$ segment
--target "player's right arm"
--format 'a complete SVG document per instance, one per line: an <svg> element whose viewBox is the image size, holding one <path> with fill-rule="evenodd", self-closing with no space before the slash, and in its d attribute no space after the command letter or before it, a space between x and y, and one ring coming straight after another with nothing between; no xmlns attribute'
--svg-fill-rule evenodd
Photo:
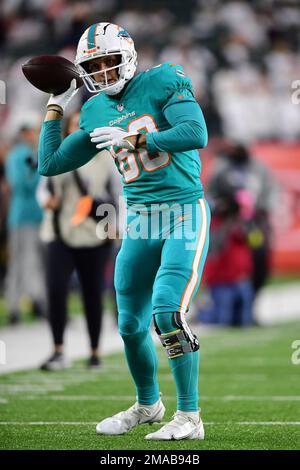
<svg viewBox="0 0 300 470"><path fill-rule="evenodd" d="M62 140L62 132L61 123L65 107L76 92L76 83L72 85L69 90L61 95L50 98L47 107L47 113L40 133L38 153L38 170L41 175L47 176L51 176L71 171L87 163L98 151L95 145L90 140L89 134L82 129L80 129Z"/></svg>
<svg viewBox="0 0 300 470"><path fill-rule="evenodd" d="M62 140L61 120L49 120L44 122L42 128L39 139L38 160L38 170L41 175L48 176L52 176L71 171L82 166L94 157L98 151L95 146L90 140L89 134L80 129Z"/></svg>

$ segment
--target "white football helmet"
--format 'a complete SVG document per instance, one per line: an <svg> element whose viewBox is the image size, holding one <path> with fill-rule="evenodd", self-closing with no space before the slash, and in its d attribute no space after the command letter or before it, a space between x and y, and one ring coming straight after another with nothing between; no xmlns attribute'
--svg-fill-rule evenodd
<svg viewBox="0 0 300 470"><path fill-rule="evenodd" d="M114 95L119 93L123 88L128 80L133 77L137 66L137 54L134 47L134 43L127 31L117 25L110 23L96 23L89 27L84 33L80 39L78 44L76 58L74 63L89 92L96 93L103 91L109 95ZM87 66L88 61L108 55L120 55L120 63L113 67L108 68L104 70L90 73ZM112 84L108 83L107 72L118 67L119 79ZM100 73L104 74L104 79L101 83L96 81L94 76Z"/></svg>

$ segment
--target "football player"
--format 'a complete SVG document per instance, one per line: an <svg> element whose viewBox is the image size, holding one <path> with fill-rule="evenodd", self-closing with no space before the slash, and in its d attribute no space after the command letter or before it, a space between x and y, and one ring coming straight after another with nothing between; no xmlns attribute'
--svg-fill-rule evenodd
<svg viewBox="0 0 300 470"><path fill-rule="evenodd" d="M126 234L116 261L115 280L119 317L119 330L124 342L126 358L137 390L137 401L132 407L100 422L96 429L99 434L117 435L126 433L139 424L159 422L163 419L165 411L160 395L157 377L157 355L150 332L151 320L166 352L176 386L177 408L172 420L157 431L145 436L148 440L204 439L204 427L199 414L198 394L199 343L188 324L188 313L191 302L198 288L208 248L209 238L210 210L205 200L200 179L201 166L198 149L207 145L207 129L201 110L195 99L190 79L186 77L181 66L168 62L136 75L137 57L132 38L122 27L109 23L98 23L89 27L79 41L75 63L87 88L93 95L81 108L80 130L61 140L61 120L67 105L77 91L74 79L68 91L58 96L51 96L47 106L47 112L40 136L39 157L39 173L48 176L70 171L86 163L102 148L110 151L121 174L128 210ZM137 226L151 227L150 231L137 237ZM163 216L158 223L152 223L159 211Z"/></svg>

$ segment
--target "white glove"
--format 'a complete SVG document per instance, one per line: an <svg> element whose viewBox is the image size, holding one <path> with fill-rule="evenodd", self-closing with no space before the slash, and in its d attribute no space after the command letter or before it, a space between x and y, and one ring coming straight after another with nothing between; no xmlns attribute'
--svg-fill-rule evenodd
<svg viewBox="0 0 300 470"><path fill-rule="evenodd" d="M95 128L90 134L91 140L93 143L97 143L96 147L101 150L102 149L113 146L116 146L120 148L125 148L132 151L135 150L135 146L125 138L128 137L133 136L138 134L138 132L127 132L120 128L112 127L101 127L99 128Z"/></svg>
<svg viewBox="0 0 300 470"><path fill-rule="evenodd" d="M63 93L59 95L55 95L51 94L47 106L54 105L59 106L62 110L62 112L64 112L66 107L68 104L78 91L78 88L76 88L76 80L77 79L73 78L70 84L70 88Z"/></svg>

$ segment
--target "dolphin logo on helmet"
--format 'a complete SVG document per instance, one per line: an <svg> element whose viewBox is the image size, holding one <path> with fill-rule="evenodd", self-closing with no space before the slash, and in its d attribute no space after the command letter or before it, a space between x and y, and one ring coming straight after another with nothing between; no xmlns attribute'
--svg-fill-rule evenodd
<svg viewBox="0 0 300 470"><path fill-rule="evenodd" d="M74 63L89 92L94 93L98 93L102 91L109 95L114 95L120 93L128 81L134 76L137 65L137 54L134 46L134 42L127 31L119 26L111 23L97 23L92 25L84 32L79 41L77 49L76 58ZM89 73L87 65L90 60L103 57L111 56L114 55L119 55L120 59L119 63L112 67L99 71ZM107 72L113 69L118 69L118 80L112 84L108 82ZM103 74L105 80L101 83L96 81L95 74Z"/></svg>

